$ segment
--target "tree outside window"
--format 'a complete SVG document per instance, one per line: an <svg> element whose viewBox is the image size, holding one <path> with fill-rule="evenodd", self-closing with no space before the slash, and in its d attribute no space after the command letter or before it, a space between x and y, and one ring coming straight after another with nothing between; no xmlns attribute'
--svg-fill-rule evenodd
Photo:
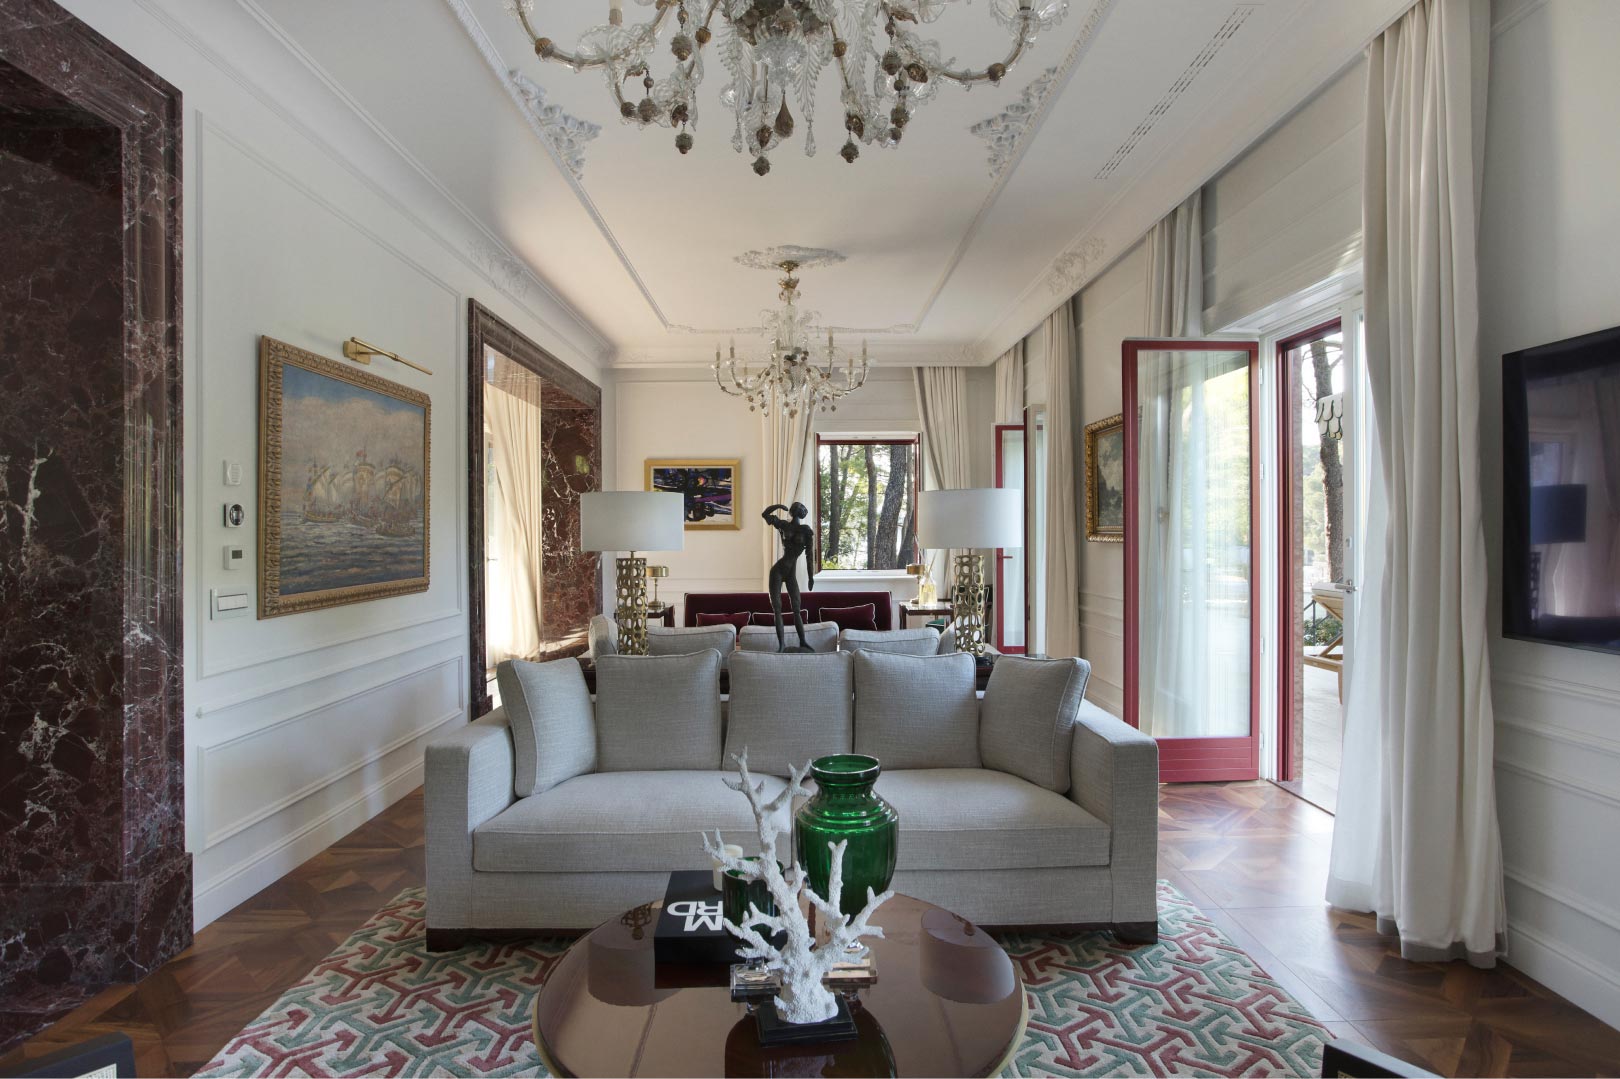
<svg viewBox="0 0 1620 1079"><path fill-rule="evenodd" d="M833 439L817 437L818 490L817 525L821 570L900 570L916 559L916 509L920 464L918 440Z"/></svg>

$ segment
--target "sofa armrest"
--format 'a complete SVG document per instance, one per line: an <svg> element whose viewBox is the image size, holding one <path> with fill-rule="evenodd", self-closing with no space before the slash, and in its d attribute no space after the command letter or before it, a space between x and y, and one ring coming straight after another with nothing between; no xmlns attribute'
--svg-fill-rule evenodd
<svg viewBox="0 0 1620 1079"><path fill-rule="evenodd" d="M473 862L473 830L514 803L515 760L510 728L503 709L498 709L426 747L424 787L428 922L432 927L470 927Z"/></svg>
<svg viewBox="0 0 1620 1079"><path fill-rule="evenodd" d="M1070 798L1092 815L1109 824L1111 836L1110 866L1114 880L1114 922L1154 922L1156 916L1158 769L1157 741L1089 702L1082 701L1072 747Z"/></svg>

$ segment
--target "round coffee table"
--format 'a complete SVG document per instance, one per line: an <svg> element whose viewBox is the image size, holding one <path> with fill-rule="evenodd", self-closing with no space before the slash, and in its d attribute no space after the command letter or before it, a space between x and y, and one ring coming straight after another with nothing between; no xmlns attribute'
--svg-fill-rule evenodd
<svg viewBox="0 0 1620 1079"><path fill-rule="evenodd" d="M990 935L946 910L911 897L896 894L871 919L887 936L868 942L876 961L877 983L860 990L852 1001L859 1037L835 1043L762 1049L747 1004L731 1001L725 967L656 966L652 937L659 903L637 908L578 939L556 965L536 998L533 1027L536 1046L547 1069L557 1076L758 1076L774 1074L929 1076L987 1076L1000 1072L1020 1042L1029 1017L1023 983L1015 965ZM820 1071L799 1070L814 1061Z"/></svg>

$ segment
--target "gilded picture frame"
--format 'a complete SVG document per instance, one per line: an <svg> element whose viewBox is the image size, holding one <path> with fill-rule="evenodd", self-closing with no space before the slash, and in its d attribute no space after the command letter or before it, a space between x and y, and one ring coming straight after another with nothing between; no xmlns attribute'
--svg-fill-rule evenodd
<svg viewBox="0 0 1620 1079"><path fill-rule="evenodd" d="M737 530L741 527L737 503L740 481L740 459L648 458L645 462L645 490L681 493L685 499L685 531Z"/></svg>
<svg viewBox="0 0 1620 1079"><path fill-rule="evenodd" d="M260 385L258 522L258 617L267 618L427 591L430 581L430 527L431 400L427 394L263 335L259 349Z"/></svg>
<svg viewBox="0 0 1620 1079"><path fill-rule="evenodd" d="M1084 455L1086 506L1086 539L1095 542L1124 542L1124 435L1123 418L1121 414L1093 422L1084 428Z"/></svg>

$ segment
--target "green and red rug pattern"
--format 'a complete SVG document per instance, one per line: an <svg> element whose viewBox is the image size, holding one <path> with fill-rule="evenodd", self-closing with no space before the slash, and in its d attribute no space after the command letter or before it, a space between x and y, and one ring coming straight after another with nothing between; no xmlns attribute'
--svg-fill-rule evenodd
<svg viewBox="0 0 1620 1079"><path fill-rule="evenodd" d="M1198 1075L1205 1076L1319 1075L1325 1032L1309 1013L1181 894L1159 882L1160 941L1154 946L1123 947L1107 933L1007 934L1000 938L1025 979L1030 1001L1030 1024L1008 1074L1028 1076ZM544 1076L529 1030L533 999L568 941L475 945L454 952L430 953L425 948L425 900L420 888L404 891L223 1048L200 1076Z"/></svg>

